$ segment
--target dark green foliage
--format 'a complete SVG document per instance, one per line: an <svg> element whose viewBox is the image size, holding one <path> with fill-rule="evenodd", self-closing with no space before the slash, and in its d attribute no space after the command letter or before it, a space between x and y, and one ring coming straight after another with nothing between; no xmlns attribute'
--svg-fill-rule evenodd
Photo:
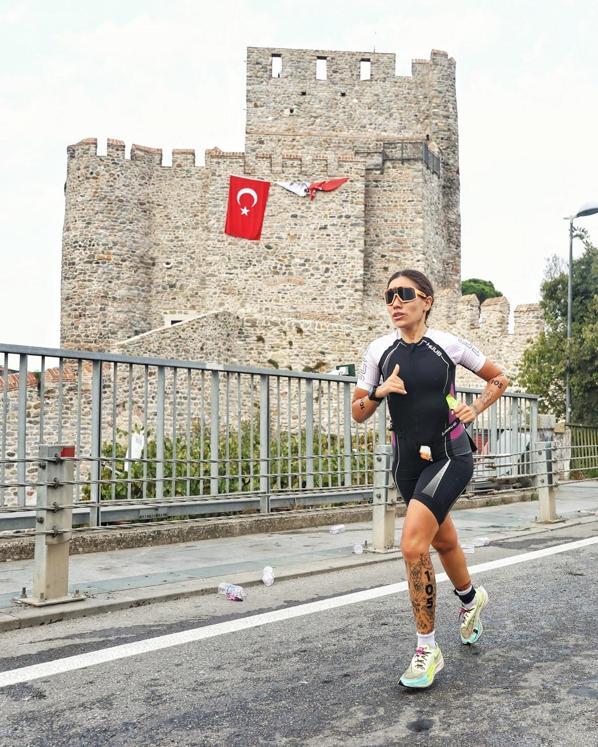
<svg viewBox="0 0 598 747"><path fill-rule="evenodd" d="M478 298L479 302L482 303L488 298L499 297L503 295L501 292L496 289L491 281L475 278L471 278L466 280L462 281L461 286L462 295L475 294Z"/></svg>
<svg viewBox="0 0 598 747"><path fill-rule="evenodd" d="M572 410L572 423L597 425L598 409L598 250L590 241L586 231L580 229L576 235L583 240L584 248L583 255L573 261L572 333L570 375ZM541 288L541 304L545 318L545 332L525 352L519 368L518 383L527 389L540 395L540 406L543 411L553 413L559 418L565 417L565 386L567 363L567 293L568 275L557 258L551 258Z"/></svg>
<svg viewBox="0 0 598 747"><path fill-rule="evenodd" d="M191 432L189 440L181 434L174 443L172 438L164 438L164 459L161 483L163 498L179 496L210 496L212 488L217 482L219 495L260 491L260 437L257 423L252 433L248 423L242 423L240 435L237 429L219 435L217 475L211 476L211 438L209 430ZM373 455L373 432L368 432L366 444L364 436L352 436L350 456L344 453L344 438L315 430L313 434L313 461L309 466L307 456L306 431L302 430L299 434L282 432L279 437L272 435L270 446L271 492L299 491L308 485L308 471L312 473L313 488L339 488L345 485L346 460L351 460L351 488L372 483ZM131 461L129 472L125 468L128 435L119 430L117 443L106 442L102 447L101 500L157 499L157 441L149 434L145 452L141 459ZM83 498L89 498L89 486L84 486Z"/></svg>

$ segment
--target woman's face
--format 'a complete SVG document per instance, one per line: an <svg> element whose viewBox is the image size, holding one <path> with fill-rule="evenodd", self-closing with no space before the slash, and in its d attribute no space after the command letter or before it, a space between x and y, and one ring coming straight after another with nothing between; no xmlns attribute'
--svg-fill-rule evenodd
<svg viewBox="0 0 598 747"><path fill-rule="evenodd" d="M415 300L406 302L402 301L398 295L395 295L391 304L387 304L387 310L395 327L400 329L414 327L424 320L426 311L430 309L432 304L432 300L429 296L424 298L420 295L416 295ZM410 278L403 276L399 276L391 281L388 286L389 290L394 288L403 287L410 287L421 293L417 285Z"/></svg>

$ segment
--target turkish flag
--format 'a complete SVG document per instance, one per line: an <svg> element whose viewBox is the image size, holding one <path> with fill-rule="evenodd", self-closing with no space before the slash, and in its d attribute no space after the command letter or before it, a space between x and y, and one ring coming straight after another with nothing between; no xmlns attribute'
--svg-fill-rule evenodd
<svg viewBox="0 0 598 747"><path fill-rule="evenodd" d="M264 217L270 186L269 182L230 175L228 202L225 230L227 235L253 240L259 240L261 236Z"/></svg>
<svg viewBox="0 0 598 747"><path fill-rule="evenodd" d="M314 200L316 191L334 191L343 184L348 181L348 177L325 181L321 181L312 183L308 186L308 192L311 200Z"/></svg>

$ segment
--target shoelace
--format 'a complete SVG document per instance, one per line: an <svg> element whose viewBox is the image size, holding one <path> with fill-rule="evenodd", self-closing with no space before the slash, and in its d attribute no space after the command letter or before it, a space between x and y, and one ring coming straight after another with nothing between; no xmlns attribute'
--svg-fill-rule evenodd
<svg viewBox="0 0 598 747"><path fill-rule="evenodd" d="M473 613L475 608L469 609L462 607L459 614L459 619L462 625L468 622L469 617L470 613Z"/></svg>
<svg viewBox="0 0 598 747"><path fill-rule="evenodd" d="M425 648L418 647L415 652L413 668L416 669L421 669L425 670L427 667L427 659L432 653L432 651L424 649Z"/></svg>

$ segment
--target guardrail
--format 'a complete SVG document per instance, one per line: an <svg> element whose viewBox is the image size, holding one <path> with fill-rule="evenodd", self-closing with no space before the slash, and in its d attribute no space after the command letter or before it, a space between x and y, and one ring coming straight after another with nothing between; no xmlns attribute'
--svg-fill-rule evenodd
<svg viewBox="0 0 598 747"><path fill-rule="evenodd" d="M86 600L77 590L70 596L68 589L70 543L73 532L72 521L74 477L73 468L75 461L73 445L55 444L50 446L41 445L38 458L38 468L43 474L38 490L34 530L26 534L35 538L32 593L28 596L25 588L15 602L38 607ZM379 444L373 453L374 471L372 518L372 543L368 551L383 553L395 550L395 512L397 500L397 492L393 482L391 467L393 449L387 444ZM538 491L539 503L538 522L549 523L557 520L551 474L551 463L549 457L549 443L539 443L531 453L535 468L534 484ZM13 538L21 535L13 533Z"/></svg>
<svg viewBox="0 0 598 747"><path fill-rule="evenodd" d="M75 450L73 485L74 525L98 526L109 522L186 515L213 514L371 500L374 476L374 450L387 441L385 403L367 423L359 425L351 419L352 377L55 349L4 345L0 347L0 495L0 529L30 526L38 489L43 483L39 473L39 446L46 443L73 443ZM537 399L534 395L508 393L479 417L470 432L479 449L471 489L477 491L502 485L529 484L534 470L531 452L537 440ZM459 389L458 396L470 402L478 394L476 389Z"/></svg>

